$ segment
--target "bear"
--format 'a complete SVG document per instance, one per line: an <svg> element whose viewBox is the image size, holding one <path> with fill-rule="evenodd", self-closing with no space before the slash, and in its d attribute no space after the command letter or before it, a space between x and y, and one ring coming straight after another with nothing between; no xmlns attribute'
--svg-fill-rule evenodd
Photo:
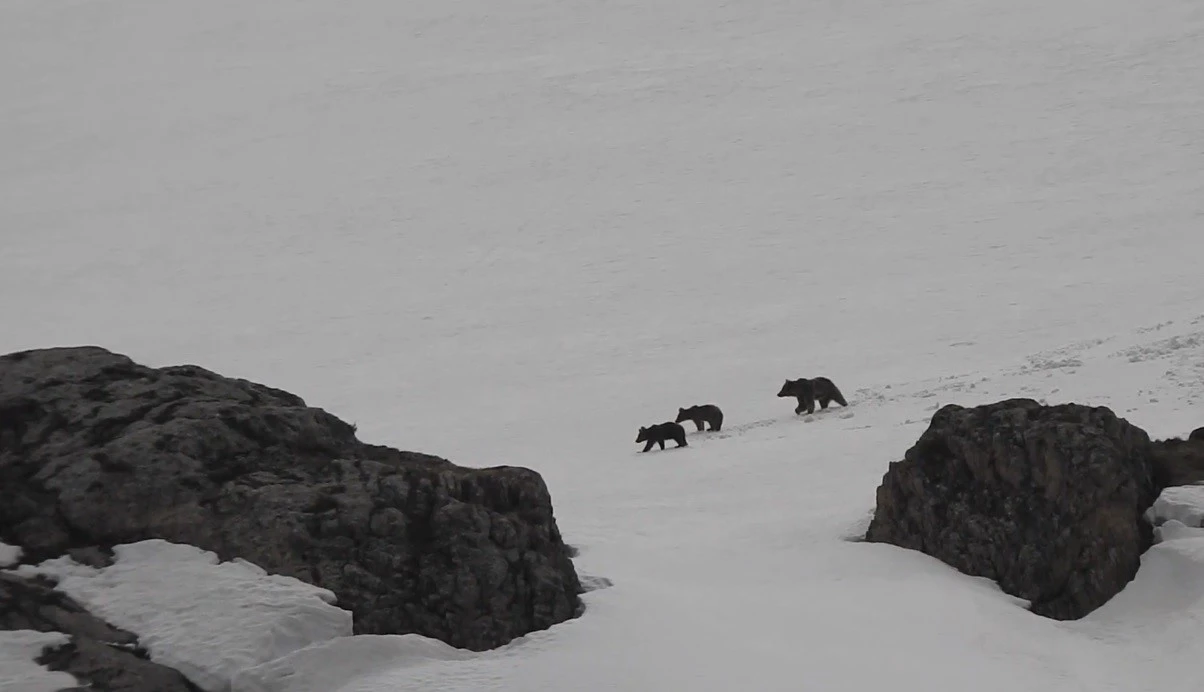
<svg viewBox="0 0 1204 692"><path fill-rule="evenodd" d="M665 441L671 439L675 441L677 448L688 446L686 439L685 429L679 424L675 422L666 422L646 427L641 427L635 441L647 443L642 452L648 452L655 444L659 444L661 450L665 450Z"/></svg>
<svg viewBox="0 0 1204 692"><path fill-rule="evenodd" d="M704 423L708 424L710 431L719 431L722 425L723 414L719 407L713 404L702 404L680 409L675 422L682 423L689 420L694 422L699 432L704 431Z"/></svg>
<svg viewBox="0 0 1204 692"><path fill-rule="evenodd" d="M848 406L847 402L835 384L829 379L824 376L814 378L802 378L795 380L786 380L777 397L795 397L798 401L798 405L795 410L796 414L806 413L810 414L814 413L816 400L820 405L821 409L826 409L833 400L843 406Z"/></svg>

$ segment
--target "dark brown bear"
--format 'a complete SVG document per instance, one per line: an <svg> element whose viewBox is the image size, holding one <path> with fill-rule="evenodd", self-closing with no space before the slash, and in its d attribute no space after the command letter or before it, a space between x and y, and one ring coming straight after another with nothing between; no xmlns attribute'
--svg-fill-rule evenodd
<svg viewBox="0 0 1204 692"><path fill-rule="evenodd" d="M689 420L694 422L698 431L704 431L704 423L708 424L710 431L719 431L722 425L723 414L719 407L713 404L706 404L692 406L688 408L680 408L675 423L682 423Z"/></svg>
<svg viewBox="0 0 1204 692"><path fill-rule="evenodd" d="M814 413L816 400L822 409L826 409L833 400L842 406L849 406L840 391L832 381L824 376L815 378L802 378L795 380L786 380L777 397L795 397L798 401L798 405L795 410L796 414L806 413L810 414Z"/></svg>
<svg viewBox="0 0 1204 692"><path fill-rule="evenodd" d="M640 428L635 442L647 442L642 452L648 452L655 444L659 444L661 450L665 450L665 441L671 439L675 441L678 448L687 446L685 429L676 422L667 422Z"/></svg>

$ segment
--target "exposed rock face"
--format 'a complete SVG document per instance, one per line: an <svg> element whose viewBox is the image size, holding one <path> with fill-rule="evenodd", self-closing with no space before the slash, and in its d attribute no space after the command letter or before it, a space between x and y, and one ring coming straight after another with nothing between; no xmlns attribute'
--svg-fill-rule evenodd
<svg viewBox="0 0 1204 692"><path fill-rule="evenodd" d="M70 644L50 650L38 660L49 669L71 673L83 685L78 689L92 689L110 692L199 692L180 672L149 661L132 634L112 627L88 613L85 609L64 594L54 590L53 584L38 580L0 573L0 629L63 632L71 637Z"/></svg>
<svg viewBox="0 0 1204 692"><path fill-rule="evenodd" d="M1075 405L1044 406L1030 399L1013 399L974 408L946 405L933 416L930 426L900 462L892 463L877 493L877 506L866 539L923 551L970 575L994 579L1005 592L1031 601L1033 612L1057 619L1077 619L1106 602L1132 579L1151 540L1151 528L1142 516L1157 496L1148 435L1104 408Z"/></svg>
<svg viewBox="0 0 1204 692"><path fill-rule="evenodd" d="M580 607L581 586L555 522L549 493L539 473L522 468L467 469L437 457L360 443L350 425L288 393L243 380L229 379L192 365L152 369L97 347L34 350L0 357L0 541L24 547L27 562L54 557L76 547L109 546L156 537L213 551L223 559L242 557L272 572L290 575L333 591L354 615L356 633L420 633L462 648L484 650L573 617Z"/></svg>

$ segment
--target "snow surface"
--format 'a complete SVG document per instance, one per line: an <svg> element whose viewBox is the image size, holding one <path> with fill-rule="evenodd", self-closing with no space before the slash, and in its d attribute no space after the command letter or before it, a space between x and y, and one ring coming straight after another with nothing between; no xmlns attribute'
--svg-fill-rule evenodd
<svg viewBox="0 0 1204 692"><path fill-rule="evenodd" d="M1197 428L1204 394L1204 237L1204 7L1193 0L937 0L844 2L511 2L414 0L107 3L16 0L0 5L0 240L0 350L97 343L155 366L190 362L287 389L357 425L362 439L444 455L466 465L522 464L544 474L579 571L614 584L586 594L586 615L493 652L453 659L412 646L349 643L346 689L469 690L868 690L1193 690L1204 649L1198 554L1191 539L1160 542L1124 594L1080 623L1039 619L993 587L910 551L849 541L864 530L883 471L913 442L941 403L977 404L1012 396L1107 405L1159 438ZM725 430L691 435L688 449L637 454L636 429L704 401L722 406ZM831 376L853 405L802 419L774 395L786 377Z"/></svg>
<svg viewBox="0 0 1204 692"><path fill-rule="evenodd" d="M0 542L0 567L7 567L15 564L20 560L23 550L18 546L12 546Z"/></svg>
<svg viewBox="0 0 1204 692"><path fill-rule="evenodd" d="M0 630L0 690L7 692L52 692L79 685L78 681L68 673L51 671L34 661L46 649L69 643L69 637L63 633L26 630Z"/></svg>
<svg viewBox="0 0 1204 692"><path fill-rule="evenodd" d="M234 678L232 692L350 692L354 690L377 690L381 684L393 684L403 670L431 662L467 660L476 654L455 648L436 640L412 634L408 635L359 635L335 639L311 645L281 658L244 671Z"/></svg>
<svg viewBox="0 0 1204 692"><path fill-rule="evenodd" d="M227 692L234 675L244 669L278 658L313 643L352 634L352 613L334 606L334 593L289 577L267 574L264 570L242 559L221 563L214 553L157 539L114 547L115 564L99 569L76 563L68 557L18 567L17 574L45 574L61 578L57 587L109 623L136 634L154 661L178 669L199 687L212 692Z"/></svg>

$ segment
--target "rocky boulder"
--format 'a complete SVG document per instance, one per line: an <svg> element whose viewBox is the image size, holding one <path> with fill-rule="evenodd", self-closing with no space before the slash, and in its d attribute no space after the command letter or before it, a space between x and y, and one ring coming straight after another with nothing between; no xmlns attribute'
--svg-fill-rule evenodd
<svg viewBox="0 0 1204 692"><path fill-rule="evenodd" d="M1151 545L1152 529L1143 517L1161 490L1155 479L1148 434L1104 408L1075 405L1044 406L1030 399L1014 399L972 408L948 405L935 412L929 427L901 461L891 463L877 494L877 507L865 538L925 552L967 574L995 579L1004 592L1030 601L1033 612L1057 619L1078 619L1107 601L1132 579L1140 565L1140 555Z"/></svg>
<svg viewBox="0 0 1204 692"><path fill-rule="evenodd" d="M557 526L548 489L538 473L521 467L464 468L438 457L361 443L351 425L287 392L191 366L150 368L95 346L28 351L0 357L0 541L23 547L28 562L55 557L75 548L106 547L155 537L216 552L223 559L244 558L271 572L289 575L335 592L342 607L352 610L357 634L419 633L465 649L485 650L576 616L580 608L581 586Z"/></svg>
<svg viewBox="0 0 1204 692"><path fill-rule="evenodd" d="M1187 440L1175 439L1159 440L1154 442L1152 452L1156 480L1161 487L1196 484L1204 482L1204 428L1193 431Z"/></svg>

